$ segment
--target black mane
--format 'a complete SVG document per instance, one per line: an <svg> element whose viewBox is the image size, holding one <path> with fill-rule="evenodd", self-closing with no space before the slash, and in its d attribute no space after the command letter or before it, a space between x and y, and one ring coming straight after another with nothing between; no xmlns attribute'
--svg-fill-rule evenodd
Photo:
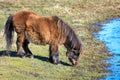
<svg viewBox="0 0 120 80"><path fill-rule="evenodd" d="M64 42L65 47L69 50L75 49L76 50L81 50L81 49L82 44L81 43L77 37L77 36L71 27L66 23L62 20L61 21L61 18L59 22L62 28L62 30L65 34L67 38L66 39L65 44Z"/></svg>

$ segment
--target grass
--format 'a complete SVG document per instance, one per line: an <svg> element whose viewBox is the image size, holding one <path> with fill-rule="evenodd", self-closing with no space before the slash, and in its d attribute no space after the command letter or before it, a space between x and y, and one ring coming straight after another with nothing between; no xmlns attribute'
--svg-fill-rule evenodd
<svg viewBox="0 0 120 80"><path fill-rule="evenodd" d="M33 44L30 44L30 48L35 56L35 58L33 59L25 58L27 59L22 59L15 56L16 52L12 53L11 57L5 57L1 56L0 59L0 80L98 80L98 78L104 77L107 75L103 72L105 72L105 67L108 65L104 63L104 59L108 58L109 56L107 50L107 49L101 41L96 40L94 36L93 37L93 32L96 32L100 30L100 28L93 27L93 24L97 23L101 23L105 21L106 20L115 18L120 16L120 5L119 7L120 1L118 0L68 0L51 0L53 1L47 0L37 0L33 1L27 0L21 1L23 0L0 0L0 30L1 28L0 37L0 43L1 41L0 50L0 54L2 54L5 49L5 40L3 36L3 33L4 25L9 14L15 13L17 11L21 9L28 9L33 11L43 16L56 15L58 16L70 24L84 45L84 51L82 55L79 60L79 64L78 65L74 67L68 66L69 62L66 57L65 54L66 49L62 45L59 51L60 53L60 61L61 59L64 65L62 66L58 66L51 64L48 60L48 45L46 46L37 46ZM14 43L12 49L12 51L16 51L15 40L15 36Z"/></svg>

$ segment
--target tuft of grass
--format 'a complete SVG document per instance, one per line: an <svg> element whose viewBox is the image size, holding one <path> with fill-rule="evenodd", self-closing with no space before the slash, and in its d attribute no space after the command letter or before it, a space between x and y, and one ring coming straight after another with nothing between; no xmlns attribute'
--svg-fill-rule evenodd
<svg viewBox="0 0 120 80"><path fill-rule="evenodd" d="M12 47L12 50L11 57L6 57L0 56L0 80L98 80L98 78L104 77L107 75L103 72L105 72L105 67L109 65L104 63L104 59L108 58L109 56L107 49L101 41L96 40L94 36L93 37L93 32L96 32L100 30L100 28L93 27L94 22L95 23L100 23L105 21L106 20L118 17L120 16L120 5L119 7L120 1L118 0L74 0L51 0L53 1L45 0L37 0L33 1L27 0L21 1L23 0L0 0L0 30L1 28L0 37L0 43L1 41L0 50L0 55L4 52L6 43L5 44L5 40L3 37L3 33L4 25L6 21L9 14L12 14L21 9L28 9L33 11L39 14L39 15L46 16L56 15L63 19L66 22L72 26L77 35L80 39L84 46L84 50L82 55L80 57L78 66L72 67L67 65L70 64L65 55L66 49L62 45L59 51L60 53L60 61L61 59L64 65L63 66L59 66L51 64L48 60L48 45L46 46L39 46L32 44L29 45L30 48L35 56L35 58L33 59L25 58L27 59L22 59L16 56L16 46L15 44L16 38L14 35L14 43Z"/></svg>

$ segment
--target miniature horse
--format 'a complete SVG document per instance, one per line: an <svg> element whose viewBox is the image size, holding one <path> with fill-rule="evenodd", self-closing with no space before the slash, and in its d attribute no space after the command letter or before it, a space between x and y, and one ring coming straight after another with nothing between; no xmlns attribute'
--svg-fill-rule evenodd
<svg viewBox="0 0 120 80"><path fill-rule="evenodd" d="M21 57L25 56L30 57L34 56L32 54L32 53L28 47L29 42L31 42L38 45L44 45L48 44L50 46L49 49L49 60L54 64L58 64L60 63L59 59L59 55L58 50L59 46L63 44L67 49L66 56L68 56L69 61L74 65L76 65L78 61L79 55L81 54L82 50L82 45L78 38L77 37L75 33L70 26L61 19L59 17L55 16L51 16L47 17L38 15L35 13L31 11L27 10L20 10L14 14L9 16L6 23L5 27L5 31L6 41L7 45L6 46L7 50L10 50L12 44L13 36L14 29L17 34L17 39L16 43L17 47L17 55Z"/></svg>

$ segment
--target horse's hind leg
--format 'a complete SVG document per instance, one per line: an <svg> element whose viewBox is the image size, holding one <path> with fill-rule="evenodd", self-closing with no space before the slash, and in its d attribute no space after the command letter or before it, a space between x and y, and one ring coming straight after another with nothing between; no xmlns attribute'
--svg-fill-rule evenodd
<svg viewBox="0 0 120 80"><path fill-rule="evenodd" d="M17 47L17 55L21 57L25 57L25 54L22 47L23 45L24 39L25 41L25 37L24 33L17 33L17 39L16 43Z"/></svg>
<svg viewBox="0 0 120 80"><path fill-rule="evenodd" d="M28 47L29 41L26 39L25 39L23 44L23 48L25 52L25 55L28 57L33 58L33 57L32 53Z"/></svg>
<svg viewBox="0 0 120 80"><path fill-rule="evenodd" d="M58 46L53 44L51 46L50 44L49 53L50 51L49 56L49 60L54 64L59 64L60 63L59 59Z"/></svg>

